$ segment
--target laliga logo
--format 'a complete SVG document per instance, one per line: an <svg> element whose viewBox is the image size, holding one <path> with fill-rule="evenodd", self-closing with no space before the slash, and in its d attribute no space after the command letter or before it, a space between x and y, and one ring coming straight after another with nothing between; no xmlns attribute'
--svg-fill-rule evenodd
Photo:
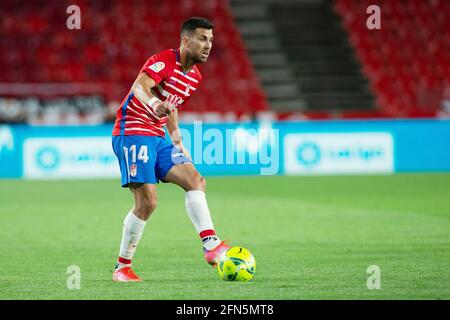
<svg viewBox="0 0 450 320"><path fill-rule="evenodd" d="M9 126L0 126L0 155L5 149L5 152L12 152L14 149L14 140L12 132Z"/></svg>

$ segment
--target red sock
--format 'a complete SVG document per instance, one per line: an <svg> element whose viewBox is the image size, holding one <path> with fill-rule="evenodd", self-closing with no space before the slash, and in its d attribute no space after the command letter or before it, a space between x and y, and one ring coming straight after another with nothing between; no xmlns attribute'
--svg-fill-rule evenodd
<svg viewBox="0 0 450 320"><path fill-rule="evenodd" d="M124 264L131 264L132 259L131 261L131 259L126 259L119 256L118 261L119 263Z"/></svg>
<svg viewBox="0 0 450 320"><path fill-rule="evenodd" d="M204 230L199 233L200 238L202 239L209 236L214 236L216 235L215 230L209 229L205 230Z"/></svg>

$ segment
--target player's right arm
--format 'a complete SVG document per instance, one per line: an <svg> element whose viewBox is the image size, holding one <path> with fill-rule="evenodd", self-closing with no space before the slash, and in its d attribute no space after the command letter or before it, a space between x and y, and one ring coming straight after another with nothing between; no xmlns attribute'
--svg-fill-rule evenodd
<svg viewBox="0 0 450 320"><path fill-rule="evenodd" d="M134 83L131 90L136 98L142 103L146 105L153 110L154 113L160 118L171 114L172 110L169 104L163 102L159 99L153 95L150 89L156 86L156 82L147 74L143 71L137 78Z"/></svg>

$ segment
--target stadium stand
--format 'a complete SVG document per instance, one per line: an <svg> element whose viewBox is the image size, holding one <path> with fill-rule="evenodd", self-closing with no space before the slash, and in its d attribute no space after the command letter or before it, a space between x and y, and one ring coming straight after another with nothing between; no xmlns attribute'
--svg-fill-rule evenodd
<svg viewBox="0 0 450 320"><path fill-rule="evenodd" d="M286 114L286 118L296 111L301 111L304 118L358 117L377 116L373 95L368 85L367 79L362 75L360 65L355 58L346 33L341 26L340 18L333 10L332 1L284 0L264 0L260 1L248 0L235 0L231 4L238 24L245 40L256 69L261 78L269 99L272 109L280 114Z"/></svg>
<svg viewBox="0 0 450 320"><path fill-rule="evenodd" d="M3 85L2 96L11 91L11 84L27 84L28 90L22 90L26 94L34 94L39 88L38 84L63 84L58 86L46 87L45 94L52 94L50 88L54 88L53 94L60 94L69 84L73 88L79 88L79 93L90 92L89 85L95 85L108 103L114 100L116 106L122 100L135 78L139 69L150 55L164 49L178 47L180 23L188 16L205 16L215 23L215 34L214 49L208 62L200 68L204 76L203 88L191 99L186 108L194 112L215 112L222 113L231 112L238 115L249 114L268 109L268 104L231 14L227 1L213 0L203 2L191 0L180 1L170 0L137 1L123 0L82 0L75 2L81 8L81 30L70 30L66 28L66 8L72 4L70 1L44 1L36 0L23 2L19 7L15 0L5 0L0 3L2 15L0 27L0 69L0 81Z"/></svg>
<svg viewBox="0 0 450 320"><path fill-rule="evenodd" d="M363 71L370 81L371 88L376 93L377 104L386 116L401 117L434 117L442 105L444 94L450 84L450 21L448 17L450 10L450 2L446 0L420 0L398 1L390 0L376 1L381 10L381 30L369 30L366 25L367 14L363 14L372 1L335 0L335 9L342 17L345 28L349 34L351 44L355 49L358 58L363 65Z"/></svg>
<svg viewBox="0 0 450 320"><path fill-rule="evenodd" d="M241 120L264 116L281 119L305 119L389 117L431 117L449 113L450 93L450 3L446 0L377 0L381 8L381 30L371 30L366 27L367 7L373 3L368 0L210 0L206 1L184 0L80 0L75 3L81 8L81 30L69 30L66 26L68 0L55 1L31 0L18 5L16 0L1 0L0 6L1 17L0 28L0 121L25 122L28 114L37 115L37 107L15 110L19 104L10 97L47 98L82 95L78 101L86 101L97 114L102 102L109 112L105 115L110 117L130 87L138 71L149 55L169 47L176 47L179 41L179 25L186 17L195 15L210 18L215 24L214 48L208 62L200 67L205 80L202 87L184 109L186 118L195 119ZM96 115L92 121L99 122L104 115ZM67 104L78 105L77 101L69 100ZM21 103L31 106L36 100ZM49 113L54 113L55 108L48 108ZM48 104L55 106L53 99ZM48 119L55 121L51 114Z"/></svg>
<svg viewBox="0 0 450 320"><path fill-rule="evenodd" d="M277 0L233 0L232 5L237 14L237 20L266 91L273 110L284 112L299 110L308 118L435 117L448 104L450 53L449 23L450 3L445 0L413 0L409 1L387 0L374 1L332 0ZM366 9L373 4L379 4L381 11L381 30L370 30L365 23L370 15Z"/></svg>

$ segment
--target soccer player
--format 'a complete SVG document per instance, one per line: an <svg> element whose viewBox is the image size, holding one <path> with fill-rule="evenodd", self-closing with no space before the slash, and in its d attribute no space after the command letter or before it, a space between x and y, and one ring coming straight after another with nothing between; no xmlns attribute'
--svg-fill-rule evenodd
<svg viewBox="0 0 450 320"><path fill-rule="evenodd" d="M137 78L117 111L112 140L113 148L120 165L122 187L129 187L134 196L134 206L125 217L119 255L113 277L114 282L143 281L136 275L131 266L133 257L147 221L156 207L157 199L156 185L159 181L177 184L185 190L185 206L189 217L202 240L205 258L208 263L215 266L219 255L229 248L216 234L205 197L205 178L201 176L192 163L192 159L183 145L177 118L178 108L184 104L197 89L202 79L201 73L196 65L207 61L212 46L213 36L213 24L205 18L193 17L184 21L181 28L181 43L179 48L165 50L150 57L141 69ZM171 142L165 138L164 126L167 127Z"/></svg>

